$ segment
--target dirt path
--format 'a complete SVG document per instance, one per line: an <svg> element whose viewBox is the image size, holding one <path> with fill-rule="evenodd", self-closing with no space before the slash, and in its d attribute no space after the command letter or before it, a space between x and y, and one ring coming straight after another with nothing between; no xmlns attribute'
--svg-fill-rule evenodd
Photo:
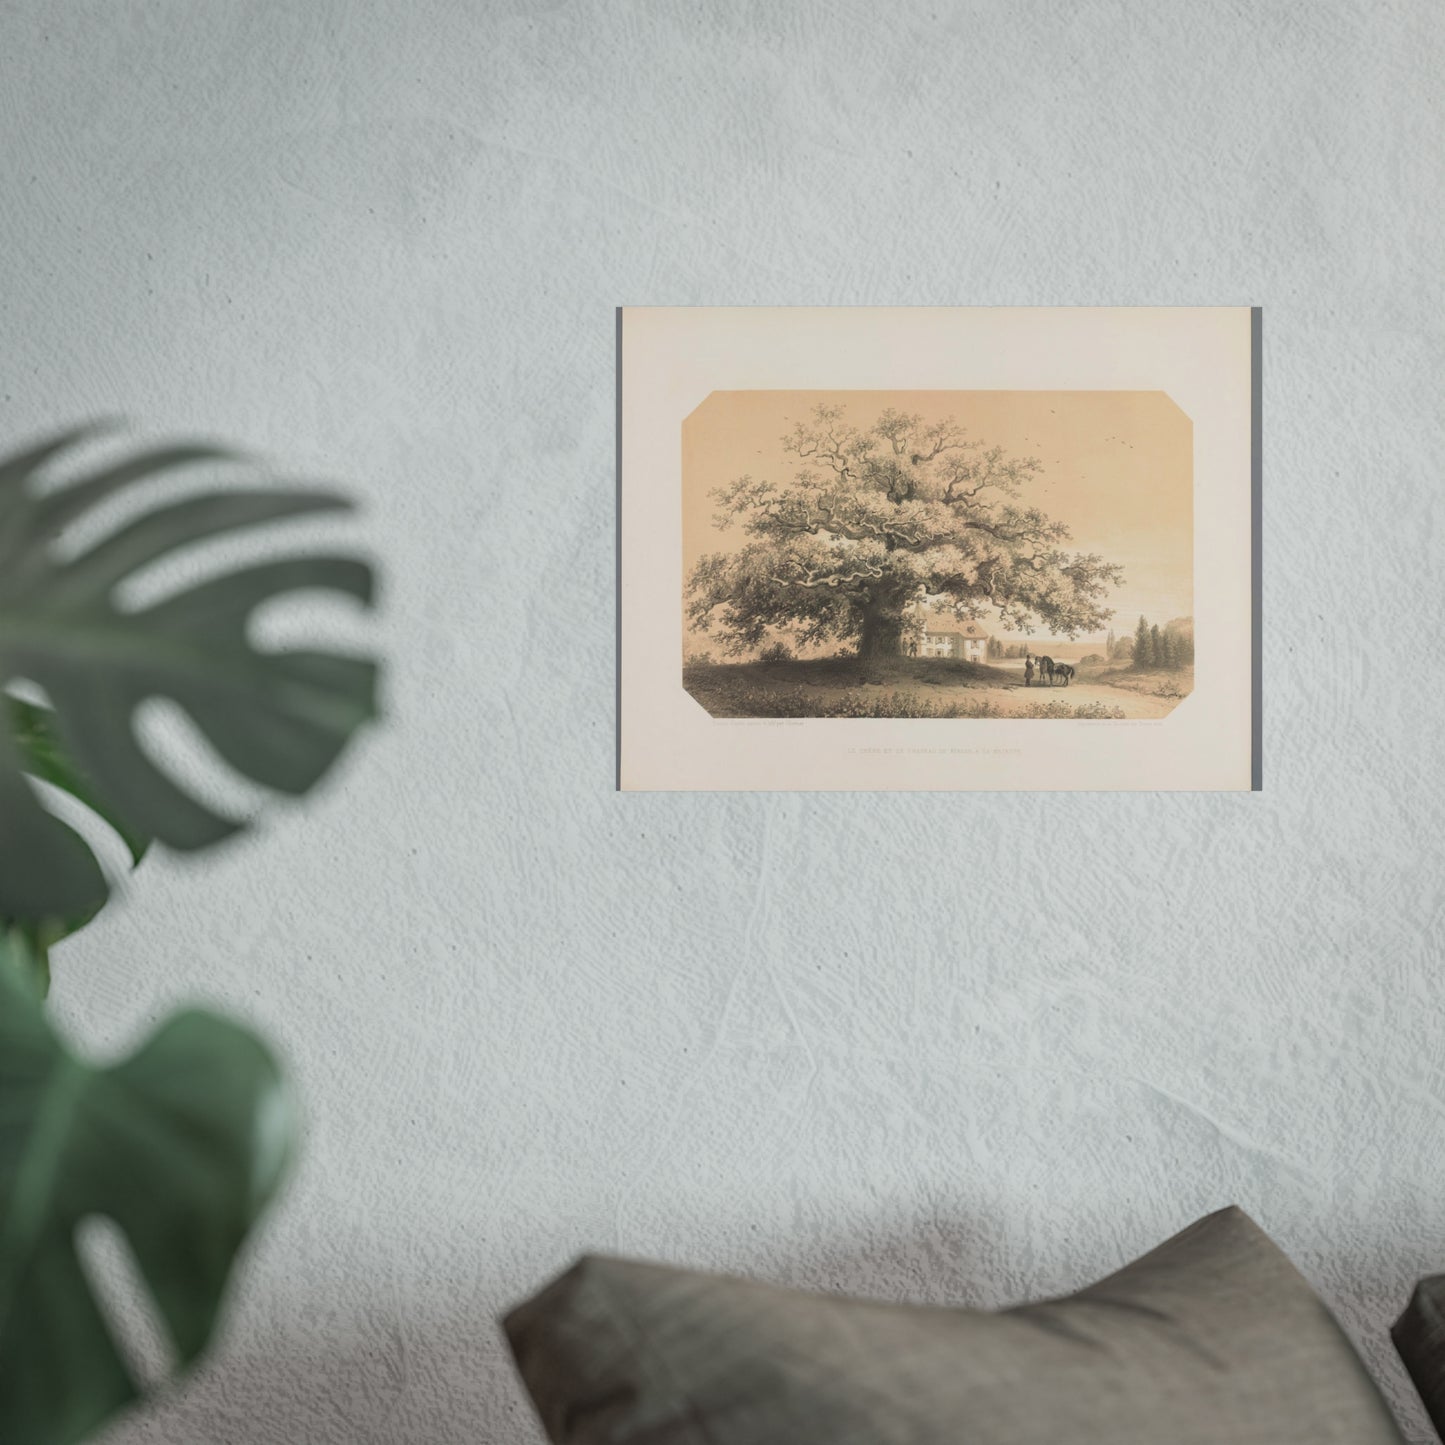
<svg viewBox="0 0 1445 1445"><path fill-rule="evenodd" d="M993 662L992 667L1018 673L1017 685L983 690L1001 710L1022 711L1030 704L1058 701L1076 705L1096 702L1121 709L1126 718L1150 718L1167 716L1177 704L1178 699L1169 699L1130 688L1118 687L1083 676L1066 685L1041 683L1037 678L1032 686L1024 686L1022 660L1009 659ZM980 689L968 689L970 695L979 696Z"/></svg>
<svg viewBox="0 0 1445 1445"><path fill-rule="evenodd" d="M1172 700L1096 683L1076 681L1068 685L1025 687L1021 681L1017 686L1000 688L955 690L949 689L930 689L930 696L947 691L957 691L959 697L989 697L1001 711L1023 712L1032 704L1061 703L1076 706L1095 702L1120 709L1126 718L1152 718L1166 716L1175 704Z"/></svg>

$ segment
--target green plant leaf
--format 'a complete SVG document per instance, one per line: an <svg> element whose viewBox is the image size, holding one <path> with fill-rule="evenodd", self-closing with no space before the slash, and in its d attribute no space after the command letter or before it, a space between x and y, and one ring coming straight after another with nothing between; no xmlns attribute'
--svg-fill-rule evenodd
<svg viewBox="0 0 1445 1445"><path fill-rule="evenodd" d="M109 887L87 843L42 806L23 774L65 769L51 780L86 801L120 830L133 851L151 837L179 849L204 849L240 827L186 791L142 749L135 735L135 711L151 697L177 702L226 762L256 783L296 796L310 789L329 768L357 728L375 714L376 666L370 659L306 650L263 652L252 646L246 632L253 611L273 598L302 589L324 589L370 603L374 581L369 565L354 557L314 553L256 564L200 582L133 611L117 604L116 591L125 582L176 551L242 528L345 509L347 500L329 492L276 487L218 490L153 506L74 557L61 556L54 543L64 529L136 484L189 464L236 459L214 447L183 445L144 451L46 491L38 486L40 469L90 434L82 428L0 461L0 690L21 679L39 686L49 699L38 755L34 739L0 726L0 919L83 919L104 901Z"/></svg>
<svg viewBox="0 0 1445 1445"><path fill-rule="evenodd" d="M38 1000L43 1000L48 994L50 982L48 946L39 936L39 927L34 924L0 924L0 972L6 973L30 995Z"/></svg>
<svg viewBox="0 0 1445 1445"><path fill-rule="evenodd" d="M52 710L13 697L0 697L0 728L4 728L6 711L9 715L10 732L18 748L23 768L33 777L42 780L73 797L105 821L123 841L134 867L140 863L151 840L131 827L109 807L63 750ZM53 945L86 925L100 908L102 900L69 917L31 918L22 929L35 953L46 990L49 982L48 950Z"/></svg>
<svg viewBox="0 0 1445 1445"><path fill-rule="evenodd" d="M8 707L10 726L19 748L26 771L75 798L104 820L117 834L125 845L133 864L139 864L151 840L147 835L133 828L109 806L96 791L93 784L63 751L53 710L13 697L0 698Z"/></svg>
<svg viewBox="0 0 1445 1445"><path fill-rule="evenodd" d="M0 935L0 1440L26 1445L72 1445L140 1394L76 1254L75 1229L86 1216L108 1216L122 1229L184 1368L196 1360L211 1336L232 1266L248 1232L278 1187L295 1132L293 1109L271 1056L254 1036L224 1018L198 1011L175 1014L135 1054L108 1068L94 1068L76 1057L52 1032L38 1003L25 988L14 934Z"/></svg>

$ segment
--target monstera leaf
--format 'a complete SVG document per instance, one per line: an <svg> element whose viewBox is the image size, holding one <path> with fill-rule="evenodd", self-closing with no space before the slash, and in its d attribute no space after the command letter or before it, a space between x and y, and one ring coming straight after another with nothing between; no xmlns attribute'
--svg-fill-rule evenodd
<svg viewBox="0 0 1445 1445"><path fill-rule="evenodd" d="M70 795L106 821L124 843L134 864L140 863L150 840L135 831L96 795L93 787L64 753L51 710L17 698L0 696L0 731L8 725L27 772ZM91 920L100 902L68 917L33 918L10 925L27 947L29 965L42 996L48 992L50 978L49 948Z"/></svg>
<svg viewBox="0 0 1445 1445"><path fill-rule="evenodd" d="M151 840L134 829L96 794L94 787L65 753L52 710L15 697L0 699L8 710L10 731L20 751L25 768L33 776L58 788L81 802L102 818L120 837L135 864L140 862Z"/></svg>
<svg viewBox="0 0 1445 1445"><path fill-rule="evenodd" d="M204 804L152 760L135 737L135 711L150 698L168 699L181 706L227 764L257 783L291 795L304 793L323 775L359 725L375 714L375 666L369 660L313 650L261 651L248 641L247 624L259 605L294 590L323 589L371 601L372 570L357 558L325 554L290 556L214 576L148 605L128 609L116 595L122 585L181 549L242 528L344 509L345 498L315 490L248 487L212 491L144 509L74 557L56 547L67 529L136 484L186 465L236 459L215 447L183 445L150 450L101 466L59 487L41 486L42 468L91 434L77 429L0 462L0 691L23 679L43 689L50 707L19 715L20 728L0 726L0 918L40 924L86 917L105 900L109 886L87 842L42 806L24 774L41 777L82 798L116 826L134 853L151 837L177 849L200 849L231 835L239 825Z"/></svg>
<svg viewBox="0 0 1445 1445"><path fill-rule="evenodd" d="M272 1059L251 1034L203 1011L173 1015L134 1055L108 1068L93 1068L70 1052L52 1031L23 980L27 973L13 935L0 935L0 1438L15 1445L72 1445L139 1393L76 1255L75 1228L87 1216L107 1216L121 1228L183 1366L195 1360L209 1340L229 1274L248 1231L278 1187L294 1130L291 1106Z"/></svg>

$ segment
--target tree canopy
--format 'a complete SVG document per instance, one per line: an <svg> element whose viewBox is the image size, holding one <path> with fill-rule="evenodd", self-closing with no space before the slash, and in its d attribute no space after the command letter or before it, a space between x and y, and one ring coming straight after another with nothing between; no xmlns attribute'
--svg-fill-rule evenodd
<svg viewBox="0 0 1445 1445"><path fill-rule="evenodd" d="M758 648L770 628L788 632L803 646L836 639L856 639L860 656L899 653L911 619L926 605L964 620L994 616L1001 627L1026 632L1039 626L1069 638L1100 628L1113 613L1105 604L1109 588L1121 581L1121 568L1096 554L1068 553L1069 529L1024 499L1025 488L1043 469L1035 457L1014 458L969 437L952 418L934 422L889 408L865 431L847 423L841 406L820 405L782 441L796 465L791 480L775 482L745 475L713 491L719 530L740 525L749 540L737 550L700 557L688 580L688 617L700 631L716 631L732 655Z"/></svg>
<svg viewBox="0 0 1445 1445"><path fill-rule="evenodd" d="M1139 669L1152 668L1177 669L1194 663L1194 633L1192 616L1172 619L1161 629L1158 624L1151 624L1141 615L1133 639L1119 639L1114 656L1132 658L1133 666ZM1129 643L1128 653L1123 650L1122 643Z"/></svg>

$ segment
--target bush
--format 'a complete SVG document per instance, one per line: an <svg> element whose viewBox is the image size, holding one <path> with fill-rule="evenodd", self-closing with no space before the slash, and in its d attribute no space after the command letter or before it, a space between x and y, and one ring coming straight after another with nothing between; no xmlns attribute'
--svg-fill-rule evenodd
<svg viewBox="0 0 1445 1445"><path fill-rule="evenodd" d="M944 703L921 699L914 693L885 693L874 698L851 695L825 702L814 702L811 716L831 718L867 718L936 719L987 718L1000 716L996 707L986 700Z"/></svg>
<svg viewBox="0 0 1445 1445"><path fill-rule="evenodd" d="M710 666L714 664L713 654L707 650L685 652L683 663L684 669L703 666Z"/></svg>
<svg viewBox="0 0 1445 1445"><path fill-rule="evenodd" d="M758 655L758 661L766 663L786 662L794 660L794 652L787 644L780 642L775 642L763 648Z"/></svg>
<svg viewBox="0 0 1445 1445"><path fill-rule="evenodd" d="M1030 705L1022 715L1029 718L1065 719L1074 720L1117 720L1126 718L1122 707L1096 701L1072 706L1063 702Z"/></svg>

